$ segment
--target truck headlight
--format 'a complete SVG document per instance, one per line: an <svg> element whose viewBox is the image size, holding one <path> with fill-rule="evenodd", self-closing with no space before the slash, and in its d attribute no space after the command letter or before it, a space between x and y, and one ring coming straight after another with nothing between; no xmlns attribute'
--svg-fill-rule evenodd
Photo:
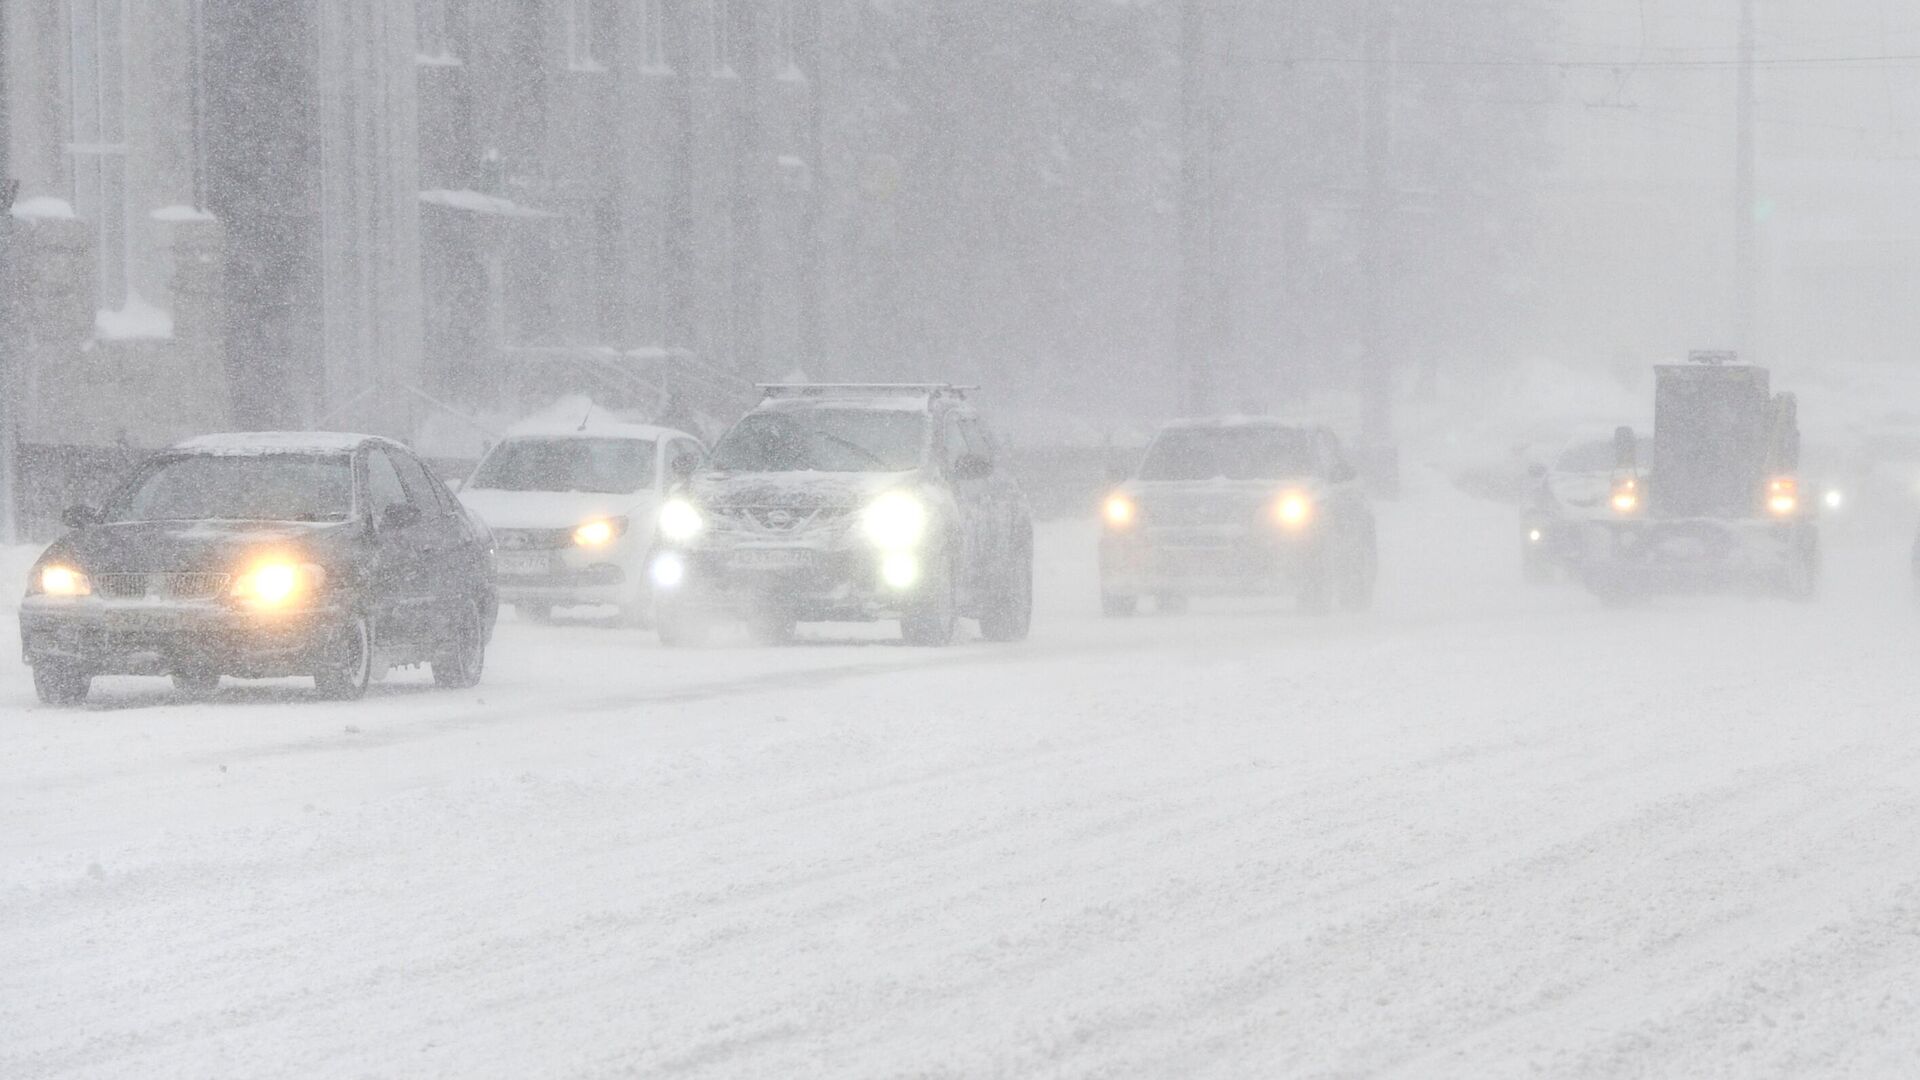
<svg viewBox="0 0 1920 1080"><path fill-rule="evenodd" d="M668 499L662 506L658 518L658 529L662 537L671 542L683 543L693 540L704 530L705 524L703 516L690 500L680 497Z"/></svg>
<svg viewBox="0 0 1920 1080"><path fill-rule="evenodd" d="M1287 491L1280 494L1272 505L1271 512L1274 522L1284 529L1297 530L1304 527L1311 521L1314 514L1314 505L1312 499L1303 491Z"/></svg>
<svg viewBox="0 0 1920 1080"><path fill-rule="evenodd" d="M1122 493L1116 493L1108 497L1103 506L1103 518L1107 526L1114 531L1124 531L1130 529L1138 519L1138 505L1132 497Z"/></svg>
<svg viewBox="0 0 1920 1080"><path fill-rule="evenodd" d="M625 533L629 521L623 517L592 520L582 524L574 530L572 537L574 544L579 547L592 548L605 547Z"/></svg>
<svg viewBox="0 0 1920 1080"><path fill-rule="evenodd" d="M1798 510L1799 504L1797 486L1797 481L1790 476L1771 480L1768 485L1767 506L1769 512L1778 517L1790 516Z"/></svg>
<svg viewBox="0 0 1920 1080"><path fill-rule="evenodd" d="M37 594L53 597L74 598L89 596L92 592L89 578L75 568L60 564L51 564L41 568L32 583Z"/></svg>
<svg viewBox="0 0 1920 1080"><path fill-rule="evenodd" d="M318 566L279 559L268 559L256 564L234 578L230 591L230 598L248 605L268 609L285 608L310 597L319 590L324 581L324 571Z"/></svg>
<svg viewBox="0 0 1920 1080"><path fill-rule="evenodd" d="M862 515L862 526L867 538L878 547L889 550L911 549L918 546L925 537L929 517L926 505L919 497L904 491L896 491L881 495L868 505Z"/></svg>

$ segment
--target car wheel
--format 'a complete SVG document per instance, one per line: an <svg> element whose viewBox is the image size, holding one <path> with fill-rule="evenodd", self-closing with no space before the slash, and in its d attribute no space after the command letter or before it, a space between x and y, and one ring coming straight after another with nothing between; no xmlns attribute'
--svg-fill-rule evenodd
<svg viewBox="0 0 1920 1080"><path fill-rule="evenodd" d="M213 696L220 684L221 676L217 671L199 670L191 670L174 673L171 678L177 692L193 700L205 700Z"/></svg>
<svg viewBox="0 0 1920 1080"><path fill-rule="evenodd" d="M73 707L84 703L89 694L92 678L91 672L73 665L57 662L41 661L33 666L33 678L36 694L41 702L55 707Z"/></svg>
<svg viewBox="0 0 1920 1080"><path fill-rule="evenodd" d="M1338 602L1342 609L1355 612L1368 611L1372 606L1377 578L1377 548L1374 536L1369 532L1349 554L1346 571L1342 580Z"/></svg>
<svg viewBox="0 0 1920 1080"><path fill-rule="evenodd" d="M1134 596L1108 593L1102 593L1101 602L1103 615L1110 618L1125 618L1134 616L1138 609L1138 598Z"/></svg>
<svg viewBox="0 0 1920 1080"><path fill-rule="evenodd" d="M988 641L1004 643L1027 639L1031 629L1033 598L1033 559L1030 551L1021 551L1012 560L995 595L989 599L988 606L980 621L982 634Z"/></svg>
<svg viewBox="0 0 1920 1080"><path fill-rule="evenodd" d="M486 649L486 636L478 606L467 602L456 617L451 632L451 640L445 644L445 651L431 661L430 666L435 683L444 689L466 689L478 685L483 675Z"/></svg>
<svg viewBox="0 0 1920 1080"><path fill-rule="evenodd" d="M662 645L671 648L695 648L705 645L711 634L711 623L706 614L676 601L663 601L656 606L654 618L655 628Z"/></svg>
<svg viewBox="0 0 1920 1080"><path fill-rule="evenodd" d="M364 615L355 615L348 623L337 630L328 650L329 656L326 666L314 674L316 687L322 696L332 700L351 701L364 697L371 682L374 670L373 641L370 622Z"/></svg>
<svg viewBox="0 0 1920 1080"><path fill-rule="evenodd" d="M903 637L907 644L922 647L940 647L951 643L957 619L957 605L955 593L955 575L952 561L949 557L939 563L938 573L926 581L919 596L901 620Z"/></svg>

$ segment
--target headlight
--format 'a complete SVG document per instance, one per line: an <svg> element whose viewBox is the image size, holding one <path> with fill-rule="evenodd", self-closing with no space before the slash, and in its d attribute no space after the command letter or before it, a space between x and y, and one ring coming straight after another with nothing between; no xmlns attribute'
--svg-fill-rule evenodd
<svg viewBox="0 0 1920 1080"><path fill-rule="evenodd" d="M1108 527L1117 531L1121 531L1131 528L1138 519L1138 506L1134 499L1125 494L1117 493L1109 496L1103 507L1103 518Z"/></svg>
<svg viewBox="0 0 1920 1080"><path fill-rule="evenodd" d="M1843 509L1845 504L1845 495L1841 489L1829 489L1824 493L1823 502L1827 509L1837 511Z"/></svg>
<svg viewBox="0 0 1920 1080"><path fill-rule="evenodd" d="M246 604L262 608L283 608L310 597L319 590L324 581L324 571L318 566L281 560L267 560L255 565L235 578L230 591L231 598Z"/></svg>
<svg viewBox="0 0 1920 1080"><path fill-rule="evenodd" d="M683 543L696 538L704 530L704 520L700 512L691 501L680 497L670 499L662 505L658 518L658 530L661 536L672 542Z"/></svg>
<svg viewBox="0 0 1920 1080"><path fill-rule="evenodd" d="M1617 514L1627 515L1636 512L1640 505L1640 496L1636 479L1626 478L1615 483L1610 499L1610 505Z"/></svg>
<svg viewBox="0 0 1920 1080"><path fill-rule="evenodd" d="M628 520L622 517L595 520L584 523L575 529L572 536L573 541L577 546L591 548L604 547L623 535L628 525Z"/></svg>
<svg viewBox="0 0 1920 1080"><path fill-rule="evenodd" d="M31 583L35 593L46 596L71 598L88 596L92 593L90 581L86 575L71 567L53 563L42 568Z"/></svg>
<svg viewBox="0 0 1920 1080"><path fill-rule="evenodd" d="M1529 542L1537 544L1543 540L1544 536L1543 531L1538 528L1532 528L1527 534Z"/></svg>
<svg viewBox="0 0 1920 1080"><path fill-rule="evenodd" d="M1306 493L1299 491L1287 491L1280 494L1272 506L1272 516L1275 523L1286 529L1298 529L1306 525L1313 517L1314 507L1312 500Z"/></svg>
<svg viewBox="0 0 1920 1080"><path fill-rule="evenodd" d="M867 506L862 517L863 528L869 540L883 549L896 550L916 547L924 538L928 523L927 507L921 499L903 490L882 495Z"/></svg>
<svg viewBox="0 0 1920 1080"><path fill-rule="evenodd" d="M1793 515L1798 509L1797 481L1791 477L1775 478L1768 483L1767 508L1773 515L1783 517Z"/></svg>

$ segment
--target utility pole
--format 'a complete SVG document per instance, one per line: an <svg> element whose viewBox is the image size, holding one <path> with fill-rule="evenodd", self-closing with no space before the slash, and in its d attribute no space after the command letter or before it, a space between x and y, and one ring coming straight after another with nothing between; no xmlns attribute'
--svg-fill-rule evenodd
<svg viewBox="0 0 1920 1080"><path fill-rule="evenodd" d="M0 13L0 545L19 542L18 516L20 501L17 459L19 412L23 381L20 376L22 330L19 301L20 275L16 272L17 257L12 210L19 183L11 176L9 95L10 91L7 57L6 17Z"/></svg>
<svg viewBox="0 0 1920 1080"><path fill-rule="evenodd" d="M1183 0L1180 40L1181 75L1179 127L1182 165L1179 201L1180 276L1176 312L1176 355L1186 380L1186 409L1200 416L1212 411L1214 398L1213 343L1209 329L1213 292L1209 238L1212 214L1212 135L1208 105L1206 0Z"/></svg>
<svg viewBox="0 0 1920 1080"><path fill-rule="evenodd" d="M1391 174L1391 95L1395 0L1370 0L1365 52L1364 130L1363 141L1365 185L1362 201L1362 257L1361 340L1363 369L1360 376L1361 416L1360 451L1369 482L1380 495L1391 496L1398 492L1398 469L1393 426L1394 366L1386 323L1390 283L1387 222L1397 209Z"/></svg>
<svg viewBox="0 0 1920 1080"><path fill-rule="evenodd" d="M1740 0L1737 80L1735 194L1735 251L1734 346L1751 359L1758 298L1758 267L1756 215L1757 203L1755 127L1756 96L1755 77L1755 0Z"/></svg>

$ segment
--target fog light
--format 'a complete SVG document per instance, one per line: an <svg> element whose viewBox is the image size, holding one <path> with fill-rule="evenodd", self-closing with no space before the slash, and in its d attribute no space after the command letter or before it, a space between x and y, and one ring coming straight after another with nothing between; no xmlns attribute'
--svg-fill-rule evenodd
<svg viewBox="0 0 1920 1080"><path fill-rule="evenodd" d="M1830 489L1824 495L1823 500L1826 507L1831 510L1841 510L1845 503L1844 493L1838 489Z"/></svg>
<svg viewBox="0 0 1920 1080"><path fill-rule="evenodd" d="M673 553L663 553L655 558L650 567L650 577L654 585L659 589L670 590L676 589L684 583L687 572L686 562L680 555Z"/></svg>
<svg viewBox="0 0 1920 1080"><path fill-rule="evenodd" d="M1528 534L1528 538L1531 543L1539 543L1543 538L1543 534L1540 529L1536 528L1530 530Z"/></svg>
<svg viewBox="0 0 1920 1080"><path fill-rule="evenodd" d="M914 555L902 553L894 553L884 557L881 566L881 577L886 585L897 590L909 589L919 582L921 575L920 560Z"/></svg>

